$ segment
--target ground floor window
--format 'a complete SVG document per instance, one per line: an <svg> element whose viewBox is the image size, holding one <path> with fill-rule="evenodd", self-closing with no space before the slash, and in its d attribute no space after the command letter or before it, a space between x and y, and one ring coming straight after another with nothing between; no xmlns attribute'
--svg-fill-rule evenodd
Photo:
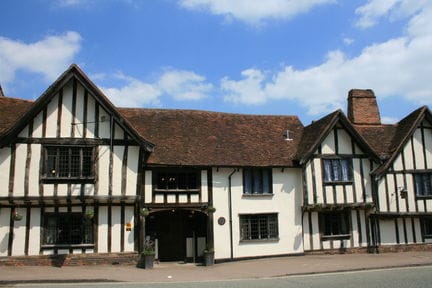
<svg viewBox="0 0 432 288"><path fill-rule="evenodd" d="M324 238L326 237L331 238L350 237L349 220L349 214L344 211L333 211L331 212L326 212L320 213L320 225L322 237Z"/></svg>
<svg viewBox="0 0 432 288"><path fill-rule="evenodd" d="M93 220L85 217L83 213L45 213L43 216L44 225L43 236L43 245L63 245L86 244L93 244Z"/></svg>
<svg viewBox="0 0 432 288"><path fill-rule="evenodd" d="M240 241L257 240L269 240L278 239L278 215L275 213L271 214L254 214L240 215Z"/></svg>
<svg viewBox="0 0 432 288"><path fill-rule="evenodd" d="M432 217L427 217L422 219L423 230L423 234L424 238L432 238Z"/></svg>

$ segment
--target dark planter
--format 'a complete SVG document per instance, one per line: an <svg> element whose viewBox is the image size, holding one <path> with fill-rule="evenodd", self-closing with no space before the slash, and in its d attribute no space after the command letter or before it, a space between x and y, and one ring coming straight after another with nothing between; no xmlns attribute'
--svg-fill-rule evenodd
<svg viewBox="0 0 432 288"><path fill-rule="evenodd" d="M152 269L153 268L153 264L155 259L155 254L142 254L139 259L137 265L138 268L148 269Z"/></svg>
<svg viewBox="0 0 432 288"><path fill-rule="evenodd" d="M204 262L204 266L212 266L214 263L214 252L204 252L203 257Z"/></svg>

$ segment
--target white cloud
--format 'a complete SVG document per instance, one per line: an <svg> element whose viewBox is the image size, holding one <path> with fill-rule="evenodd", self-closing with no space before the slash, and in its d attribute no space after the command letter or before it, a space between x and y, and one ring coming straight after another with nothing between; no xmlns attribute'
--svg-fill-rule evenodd
<svg viewBox="0 0 432 288"><path fill-rule="evenodd" d="M260 104L275 99L293 100L308 109L308 114L315 115L330 111L336 108L345 106L347 92L353 88L372 88L378 97L388 97L394 95L402 95L407 99L415 103L432 104L432 82L429 77L432 73L432 59L430 49L432 45L432 5L428 4L423 6L421 11L411 18L405 30L406 34L400 37L365 47L358 56L349 58L341 51L331 51L320 65L299 71L290 65L267 77L258 69L254 69L252 74L246 70L242 72L243 79L237 81L226 78L222 79L221 88L226 92L225 101L246 104Z"/></svg>
<svg viewBox="0 0 432 288"><path fill-rule="evenodd" d="M150 105L160 105L159 97L162 95L162 91L153 85L148 83L146 83L132 77L129 77L122 74L116 74L115 77L125 81L126 85L120 88L115 88L101 87L102 90L115 105L121 107L140 107Z"/></svg>
<svg viewBox="0 0 432 288"><path fill-rule="evenodd" d="M172 69L165 72L160 78L157 84L160 88L168 94L173 96L174 99L179 100L200 100L206 97L209 92L211 91L213 86L210 84L205 82L205 77L199 75L193 72L182 70L172 70Z"/></svg>
<svg viewBox="0 0 432 288"><path fill-rule="evenodd" d="M72 63L75 56L79 51L81 47L81 43L82 39L79 33L70 31L60 35L52 36L48 36L37 42L27 44L20 41L8 39L0 36L0 80L6 84L14 80L16 70L19 70L42 74L47 81L52 81Z"/></svg>
<svg viewBox="0 0 432 288"><path fill-rule="evenodd" d="M252 24L259 24L266 19L290 19L299 14L307 12L316 6L326 4L335 3L335 0L311 0L307 1L289 0L268 0L264 1L260 0L238 0L234 1L230 0L179 0L179 3L182 7L193 10L207 10L214 14L237 19Z"/></svg>
<svg viewBox="0 0 432 288"><path fill-rule="evenodd" d="M351 38L344 38L343 40L344 44L348 46L355 42L355 40Z"/></svg>
<svg viewBox="0 0 432 288"><path fill-rule="evenodd" d="M111 99L116 106L123 107L130 107L157 106L161 105L160 97L165 94L178 101L199 100L207 97L208 93L213 89L212 85L206 82L204 77L190 71L183 70L167 69L153 83L147 83L138 79L119 73L113 76L118 80L122 80L126 83L123 87L119 88L106 87L102 89L107 96ZM102 75L101 79L107 79L108 75Z"/></svg>
<svg viewBox="0 0 432 288"><path fill-rule="evenodd" d="M368 28L373 26L377 24L380 18L385 17L389 17L390 20L396 20L402 18L411 16L416 13L424 7L431 0L369 0L368 3L356 9L356 13L361 17L356 21L356 26L363 28Z"/></svg>

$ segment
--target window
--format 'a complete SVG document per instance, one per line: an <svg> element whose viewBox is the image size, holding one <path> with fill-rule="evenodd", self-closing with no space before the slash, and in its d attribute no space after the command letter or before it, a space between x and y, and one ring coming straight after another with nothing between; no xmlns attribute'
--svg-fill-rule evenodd
<svg viewBox="0 0 432 288"><path fill-rule="evenodd" d="M93 221L84 217L83 213L45 213L43 217L44 222L43 241L43 245L66 245L89 244L93 244Z"/></svg>
<svg viewBox="0 0 432 288"><path fill-rule="evenodd" d="M414 174L415 182L416 195L422 197L432 197L432 174L430 173L421 173L419 174Z"/></svg>
<svg viewBox="0 0 432 288"><path fill-rule="evenodd" d="M52 146L50 147L45 147L45 169L44 169L46 178L72 178L76 179L93 177L93 147Z"/></svg>
<svg viewBox="0 0 432 288"><path fill-rule="evenodd" d="M163 171L157 171L153 174L155 175L154 181L155 185L155 191L160 192L196 192L200 192L200 175L199 171Z"/></svg>
<svg viewBox="0 0 432 288"><path fill-rule="evenodd" d="M326 183L335 182L348 182L352 181L352 161L349 159L323 159L324 173L324 179Z"/></svg>
<svg viewBox="0 0 432 288"><path fill-rule="evenodd" d="M278 239L278 219L277 214L251 214L247 215L240 215L240 241L257 240L274 240Z"/></svg>
<svg viewBox="0 0 432 288"><path fill-rule="evenodd" d="M422 219L423 229L423 234L424 238L432 238L432 218L428 217Z"/></svg>
<svg viewBox="0 0 432 288"><path fill-rule="evenodd" d="M271 169L261 169L255 168L253 169L244 169L243 171L244 194L272 194L272 184Z"/></svg>
<svg viewBox="0 0 432 288"><path fill-rule="evenodd" d="M320 214L321 220L321 231L323 237L350 237L349 221L349 217L347 212L341 212L326 212Z"/></svg>

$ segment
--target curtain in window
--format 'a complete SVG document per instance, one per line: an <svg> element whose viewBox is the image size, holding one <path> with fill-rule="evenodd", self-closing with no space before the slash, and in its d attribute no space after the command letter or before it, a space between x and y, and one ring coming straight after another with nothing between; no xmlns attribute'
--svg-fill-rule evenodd
<svg viewBox="0 0 432 288"><path fill-rule="evenodd" d="M252 194L252 174L250 169L244 169L244 184L245 194Z"/></svg>
<svg viewBox="0 0 432 288"><path fill-rule="evenodd" d="M263 180L262 178L263 186L263 193L271 193L270 184L271 186L270 179L270 171L268 170L263 170L262 173Z"/></svg>
<svg viewBox="0 0 432 288"><path fill-rule="evenodd" d="M345 181L349 181L349 169L348 160L344 159L342 160L340 160L341 167L342 179L340 180Z"/></svg>
<svg viewBox="0 0 432 288"><path fill-rule="evenodd" d="M324 159L324 167L325 177L325 181L329 182L332 181L332 167L331 160L326 159L325 161Z"/></svg>

